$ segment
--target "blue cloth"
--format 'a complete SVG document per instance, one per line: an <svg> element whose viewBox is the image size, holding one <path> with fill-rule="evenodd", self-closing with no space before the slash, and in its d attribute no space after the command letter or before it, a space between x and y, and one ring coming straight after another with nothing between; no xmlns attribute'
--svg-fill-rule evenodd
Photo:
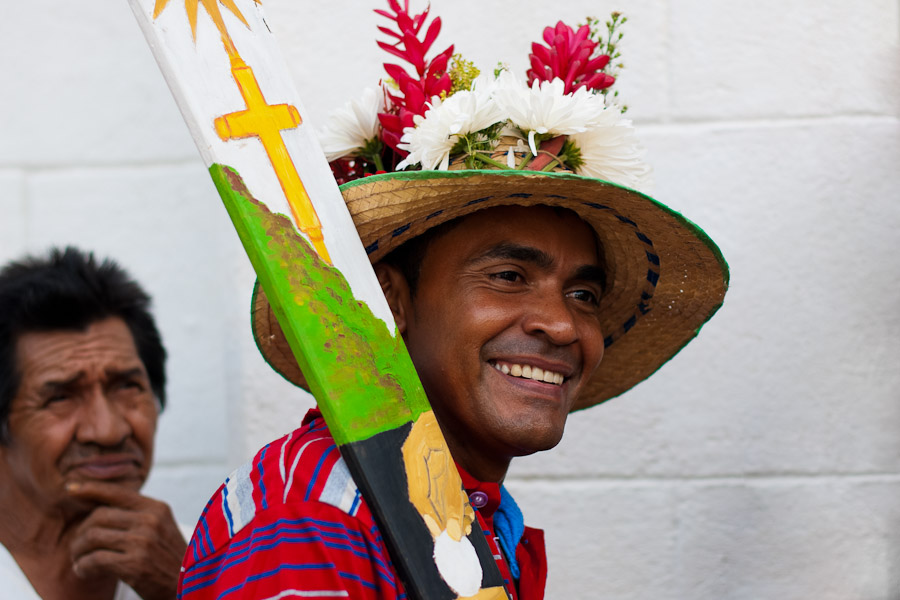
<svg viewBox="0 0 900 600"><path fill-rule="evenodd" d="M517 547L522 537L525 528L523 514L514 500L505 487L500 485L501 501L493 517L494 528L507 560L511 574L516 580L520 578L519 566L515 556Z"/></svg>

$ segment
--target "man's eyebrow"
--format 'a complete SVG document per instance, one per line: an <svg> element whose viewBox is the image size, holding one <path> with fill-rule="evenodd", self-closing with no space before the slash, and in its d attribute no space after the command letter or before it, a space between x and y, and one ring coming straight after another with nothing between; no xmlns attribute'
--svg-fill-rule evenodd
<svg viewBox="0 0 900 600"><path fill-rule="evenodd" d="M42 383L40 389L43 391L53 391L70 388L74 385L84 376L84 372L80 371L67 379L61 380L50 380Z"/></svg>
<svg viewBox="0 0 900 600"><path fill-rule="evenodd" d="M594 283L600 286L603 291L606 291L606 273L603 268L595 265L583 265L577 269L574 278L576 280Z"/></svg>
<svg viewBox="0 0 900 600"><path fill-rule="evenodd" d="M135 377L147 377L144 369L140 367L134 367L134 368L122 370L112 369L107 369L106 372L107 377L111 380L118 380L129 379Z"/></svg>
<svg viewBox="0 0 900 600"><path fill-rule="evenodd" d="M475 264L490 260L505 259L522 261L532 263L542 268L550 268L554 263L553 258L547 253L537 248L507 242L503 242L493 246L482 253L472 258L469 262Z"/></svg>

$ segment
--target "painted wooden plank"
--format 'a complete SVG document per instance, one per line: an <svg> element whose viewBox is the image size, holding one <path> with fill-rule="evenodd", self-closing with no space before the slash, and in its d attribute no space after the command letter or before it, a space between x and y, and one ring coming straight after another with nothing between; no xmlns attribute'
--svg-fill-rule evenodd
<svg viewBox="0 0 900 600"><path fill-rule="evenodd" d="M253 265L264 290L351 471L380 526L394 561L412 597L434 599L469 597L482 599L505 598L501 576L475 519L454 464L339 191L303 109L257 0L129 0ZM435 541L448 542L459 552L435 553Z"/></svg>

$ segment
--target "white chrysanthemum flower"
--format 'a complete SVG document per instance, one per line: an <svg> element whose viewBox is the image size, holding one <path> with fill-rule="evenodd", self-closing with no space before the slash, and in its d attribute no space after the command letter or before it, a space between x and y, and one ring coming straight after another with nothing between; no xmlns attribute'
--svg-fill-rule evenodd
<svg viewBox="0 0 900 600"><path fill-rule="evenodd" d="M436 168L447 169L449 165L449 154L457 139L453 133L453 129L458 129L457 125L460 115L455 115L448 110L439 110L442 104L439 98L435 97L432 101L431 106L424 116L418 115L414 117L415 127L405 129L398 148L409 153L397 166L397 171L412 165L421 164L422 168L430 170Z"/></svg>
<svg viewBox="0 0 900 600"><path fill-rule="evenodd" d="M424 116L414 117L415 127L406 129L398 147L408 152L408 156L397 165L398 170L419 163L426 170L437 169L444 170L448 168L450 151L462 136L480 131L504 119L505 115L493 100L493 92L496 86L494 77L483 75L474 80L472 90L459 91L443 100L437 97L432 98L429 109Z"/></svg>
<svg viewBox="0 0 900 600"><path fill-rule="evenodd" d="M378 113L385 111L384 100L384 94L371 88L365 88L361 98L347 103L330 114L326 127L319 134L319 140L329 162L353 154L359 149L365 147L368 142L378 137L380 128Z"/></svg>
<svg viewBox="0 0 900 600"><path fill-rule="evenodd" d="M531 152L536 155L535 134L568 135L584 132L590 127L604 107L603 97L581 88L570 94L564 94L564 82L557 78L551 81L535 81L530 88L510 71L502 71L499 77L494 95L495 100L512 124L527 133Z"/></svg>
<svg viewBox="0 0 900 600"><path fill-rule="evenodd" d="M649 165L643 161L645 150L637 138L635 131L630 120L621 118L621 114L616 107L608 107L587 131L569 136L569 140L580 149L580 156L583 162L576 170L578 174L607 180L648 194L652 192L652 174Z"/></svg>

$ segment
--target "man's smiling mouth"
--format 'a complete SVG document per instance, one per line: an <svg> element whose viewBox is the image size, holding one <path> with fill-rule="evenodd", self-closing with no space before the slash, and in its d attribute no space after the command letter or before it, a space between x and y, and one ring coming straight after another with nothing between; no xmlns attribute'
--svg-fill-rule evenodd
<svg viewBox="0 0 900 600"><path fill-rule="evenodd" d="M500 362L491 362L492 366L497 370L505 374L515 377L526 379L557 385L562 385L565 380L565 376L560 373L547 370L531 365Z"/></svg>

